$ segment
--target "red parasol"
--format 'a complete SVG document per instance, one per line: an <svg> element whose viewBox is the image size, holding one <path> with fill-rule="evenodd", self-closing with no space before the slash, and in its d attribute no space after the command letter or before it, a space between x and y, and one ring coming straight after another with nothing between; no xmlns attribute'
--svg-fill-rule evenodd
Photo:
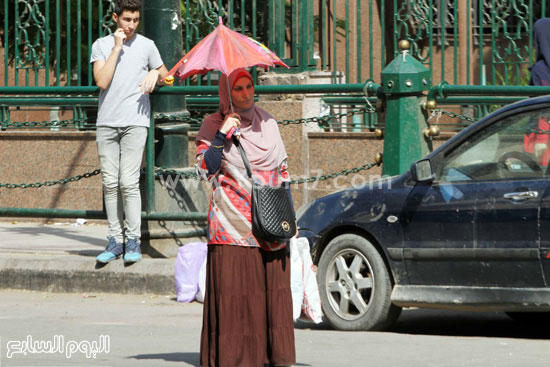
<svg viewBox="0 0 550 367"><path fill-rule="evenodd" d="M244 35L234 31L223 25L221 17L219 17L219 26L196 45L179 61L173 67L168 74L177 77L181 80L195 74L204 74L212 70L218 70L228 76L236 69L254 66L260 66L266 68L277 65L283 66L289 68L277 55L262 44Z"/></svg>

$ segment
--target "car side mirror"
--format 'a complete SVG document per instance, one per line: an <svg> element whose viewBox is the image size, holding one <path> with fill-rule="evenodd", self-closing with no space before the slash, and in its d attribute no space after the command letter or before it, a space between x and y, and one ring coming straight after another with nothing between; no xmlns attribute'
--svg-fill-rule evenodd
<svg viewBox="0 0 550 367"><path fill-rule="evenodd" d="M424 183L431 182L434 178L434 177L431 165L431 161L429 159L425 159L416 162L412 164L410 169L412 178L415 182L419 182Z"/></svg>

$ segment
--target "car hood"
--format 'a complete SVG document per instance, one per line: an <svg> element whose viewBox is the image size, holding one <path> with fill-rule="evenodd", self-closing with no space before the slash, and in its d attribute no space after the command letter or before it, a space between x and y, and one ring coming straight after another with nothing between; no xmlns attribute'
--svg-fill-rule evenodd
<svg viewBox="0 0 550 367"><path fill-rule="evenodd" d="M297 215L297 219L300 230L305 230L320 236L326 230L339 224L350 223L370 223L378 221L386 212L389 204L385 201L392 195L388 195L388 191L401 188L409 175L408 173L398 176L387 177L370 182L366 185L359 187L351 187L325 196L310 202L298 210Z"/></svg>

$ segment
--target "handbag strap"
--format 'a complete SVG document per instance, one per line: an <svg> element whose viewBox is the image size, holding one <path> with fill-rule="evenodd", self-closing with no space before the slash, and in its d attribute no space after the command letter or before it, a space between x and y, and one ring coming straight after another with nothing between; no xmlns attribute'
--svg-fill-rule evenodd
<svg viewBox="0 0 550 367"><path fill-rule="evenodd" d="M237 137L235 136L233 136L233 140L239 151L246 169L248 175L251 180L252 178L252 172L250 166L249 161Z"/></svg>

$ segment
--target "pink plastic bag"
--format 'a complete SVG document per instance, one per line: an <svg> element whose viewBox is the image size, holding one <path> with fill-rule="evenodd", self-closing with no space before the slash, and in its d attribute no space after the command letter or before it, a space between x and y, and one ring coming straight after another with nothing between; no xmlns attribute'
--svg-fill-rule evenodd
<svg viewBox="0 0 550 367"><path fill-rule="evenodd" d="M177 300L179 302L192 302L196 297L197 293L199 290L199 276L201 267L206 260L207 252L207 244L203 242L197 242L184 245L179 248L175 264L175 277Z"/></svg>

